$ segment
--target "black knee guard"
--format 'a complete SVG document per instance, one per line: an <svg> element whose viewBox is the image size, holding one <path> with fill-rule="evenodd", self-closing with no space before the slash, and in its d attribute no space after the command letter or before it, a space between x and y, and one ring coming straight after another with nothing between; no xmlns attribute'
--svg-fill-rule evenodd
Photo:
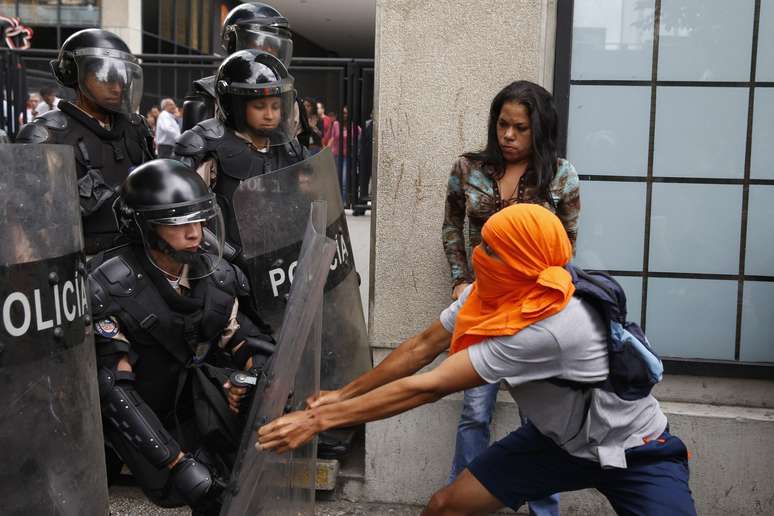
<svg viewBox="0 0 774 516"><path fill-rule="evenodd" d="M173 461L181 450L178 444L164 428L157 416L134 389L134 375L129 372L116 371L103 367L99 369L98 378L101 406L105 423L111 425L122 434L137 451L154 466L158 468L164 467Z"/></svg>
<svg viewBox="0 0 774 516"><path fill-rule="evenodd" d="M181 497L188 505L193 507L202 504L207 500L205 498L213 485L214 480L209 468L203 463L197 460L191 454L186 454L174 467L171 472L170 480L174 488Z"/></svg>

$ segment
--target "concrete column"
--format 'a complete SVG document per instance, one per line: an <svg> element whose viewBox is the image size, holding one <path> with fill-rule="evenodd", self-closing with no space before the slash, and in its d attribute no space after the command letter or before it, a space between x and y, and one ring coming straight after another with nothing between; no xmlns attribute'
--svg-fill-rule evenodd
<svg viewBox="0 0 774 516"><path fill-rule="evenodd" d="M373 232L370 337L376 363L399 342L429 324L450 301L450 273L440 240L447 180L452 162L462 152L481 148L485 144L489 106L494 95L504 86L517 79L533 80L549 88L553 57L555 2L546 0L488 0L465 2L458 0L385 0L377 2L376 25L376 101L378 178ZM386 421L367 425L366 494L369 499L400 502L425 502L433 492L444 484L448 472L460 408L458 400L446 400ZM502 411L504 419L495 423L502 433L518 425L517 411Z"/></svg>
<svg viewBox="0 0 774 516"><path fill-rule="evenodd" d="M101 13L102 28L116 34L124 40L134 54L142 53L142 4L141 0L105 0L102 2Z"/></svg>

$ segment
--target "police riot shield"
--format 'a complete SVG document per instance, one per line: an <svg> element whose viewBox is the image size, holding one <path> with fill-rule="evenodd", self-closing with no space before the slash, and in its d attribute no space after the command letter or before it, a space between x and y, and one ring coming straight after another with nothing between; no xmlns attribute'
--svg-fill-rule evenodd
<svg viewBox="0 0 774 516"><path fill-rule="evenodd" d="M279 334L277 347L267 373L259 381L249 413L240 448L221 512L221 516L264 515L312 515L314 511L316 468L316 440L294 451L280 454L255 450L257 428L282 414L284 410L300 410L307 397L319 391L320 344L323 289L336 246L334 241L325 237L325 203L315 202L310 212L310 217L295 271L295 279L290 290L286 312ZM260 219L256 219L255 230L263 232L269 229L260 227ZM271 232L265 232L266 238L272 240Z"/></svg>
<svg viewBox="0 0 774 516"><path fill-rule="evenodd" d="M86 282L75 161L72 147L61 145L0 144L0 310L0 446L3 466L0 470L0 513L6 516L55 515L59 516L108 515L108 498L94 347Z"/></svg>
<svg viewBox="0 0 774 516"><path fill-rule="evenodd" d="M310 201L323 200L327 202L326 235L336 241L337 247L325 288L323 312L321 390L331 390L343 386L371 368L371 356L367 340L367 332L346 218L341 199L335 164L331 152L327 149L310 158L275 172L255 177L243 182L234 195L234 208L245 255L250 261L251 286L261 316L276 329L281 323L309 212ZM257 220L261 221L261 231L255 229Z"/></svg>

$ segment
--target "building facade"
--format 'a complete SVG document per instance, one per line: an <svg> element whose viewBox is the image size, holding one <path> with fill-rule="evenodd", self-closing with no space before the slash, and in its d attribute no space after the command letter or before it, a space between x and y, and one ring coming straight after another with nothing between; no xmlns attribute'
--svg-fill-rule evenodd
<svg viewBox="0 0 774 516"><path fill-rule="evenodd" d="M227 12L241 2L233 1L201 0L47 0L39 1L5 0L0 3L0 15L16 17L34 30L33 49L58 49L66 38L73 33L84 28L101 27L119 32L136 32L136 37L126 38L134 53L163 54L210 54L215 52L219 44L220 23Z"/></svg>
<svg viewBox="0 0 774 516"><path fill-rule="evenodd" d="M515 79L533 80L554 91L562 116L564 153L581 175L581 217L575 262L582 266L610 270L628 291L630 319L639 321L665 362L667 375L655 391L669 417L672 431L683 437L692 453L691 484L700 514L774 514L774 488L768 479L774 476L774 250L771 225L774 178L768 162L774 130L772 124L774 4L768 0L712 1L680 0L486 0L476 4L474 24L463 2L394 0L377 3L376 102L378 179L373 234L370 306L370 340L377 362L399 343L431 322L450 301L450 282L440 234L448 173L455 156L484 146L489 103L497 91ZM361 495L370 500L424 502L447 478L461 404L457 395L367 427L365 472ZM613 512L599 493L583 492L563 496L564 510L582 514ZM499 438L518 427L518 409L507 394L499 398L492 431Z"/></svg>

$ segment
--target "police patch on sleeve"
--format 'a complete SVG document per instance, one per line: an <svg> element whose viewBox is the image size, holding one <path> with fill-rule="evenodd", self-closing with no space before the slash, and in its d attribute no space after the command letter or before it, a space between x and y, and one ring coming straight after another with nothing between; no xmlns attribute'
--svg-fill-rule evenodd
<svg viewBox="0 0 774 516"><path fill-rule="evenodd" d="M118 328L116 322L108 318L99 321L95 323L95 331L101 336L107 338L111 338L115 337L119 333Z"/></svg>

